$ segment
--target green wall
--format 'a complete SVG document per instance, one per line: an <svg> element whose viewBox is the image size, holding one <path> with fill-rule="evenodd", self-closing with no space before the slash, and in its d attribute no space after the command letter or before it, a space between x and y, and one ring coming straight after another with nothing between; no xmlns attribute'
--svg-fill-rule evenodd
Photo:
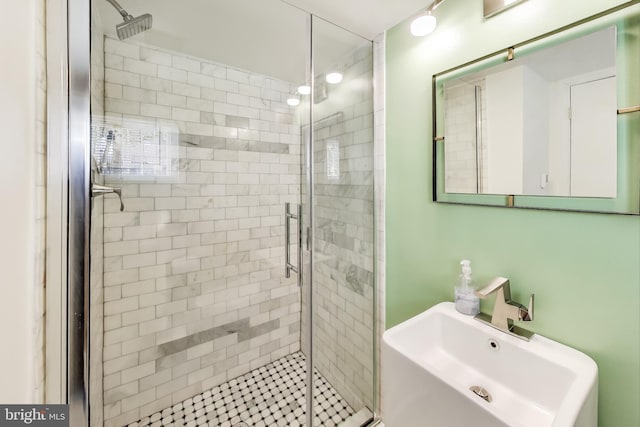
<svg viewBox="0 0 640 427"><path fill-rule="evenodd" d="M438 30L424 39L410 36L408 20L387 32L386 49L387 178L386 227L387 251L386 304L387 328L392 326L442 301L451 300L461 258L471 258L476 280L482 282L499 275L510 278L514 299L525 303L530 292L536 293L536 320L524 327L585 352L599 365L599 426L604 427L640 426L640 217L447 205L432 203L431 152L431 76L435 73L617 5L625 1L530 0L509 11L483 22L481 0L445 1L437 10Z"/></svg>

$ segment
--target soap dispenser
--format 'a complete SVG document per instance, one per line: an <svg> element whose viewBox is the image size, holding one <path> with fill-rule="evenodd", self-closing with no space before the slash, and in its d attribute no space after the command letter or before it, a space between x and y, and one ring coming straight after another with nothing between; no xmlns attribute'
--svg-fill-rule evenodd
<svg viewBox="0 0 640 427"><path fill-rule="evenodd" d="M461 268L461 272L458 278L458 282L455 288L455 307L457 311L463 314L473 316L479 313L480 307L479 297L476 295L472 280L471 261L467 260L463 260L460 262Z"/></svg>

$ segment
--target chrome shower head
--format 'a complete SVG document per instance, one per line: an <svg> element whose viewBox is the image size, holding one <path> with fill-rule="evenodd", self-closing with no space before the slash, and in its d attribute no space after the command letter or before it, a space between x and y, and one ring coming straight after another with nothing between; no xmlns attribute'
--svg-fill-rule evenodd
<svg viewBox="0 0 640 427"><path fill-rule="evenodd" d="M121 40L128 38L145 31L151 29L152 25L152 15L148 14L144 14L135 18L133 17L125 18L125 22L117 25L116 27L118 38Z"/></svg>
<svg viewBox="0 0 640 427"><path fill-rule="evenodd" d="M117 35L120 40L123 40L145 31L151 29L152 25L152 15L148 14L144 14L138 17L134 17L126 12L117 2L116 0L106 0L123 16L124 22L116 26Z"/></svg>

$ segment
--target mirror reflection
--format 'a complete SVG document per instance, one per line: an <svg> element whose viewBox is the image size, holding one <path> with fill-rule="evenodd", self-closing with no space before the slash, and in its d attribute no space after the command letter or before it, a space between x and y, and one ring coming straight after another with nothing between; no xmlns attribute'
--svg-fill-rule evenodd
<svg viewBox="0 0 640 427"><path fill-rule="evenodd" d="M617 129L616 60L616 28L612 27L525 55L495 66L444 81L444 141L445 193L459 193L615 198L617 194Z"/></svg>

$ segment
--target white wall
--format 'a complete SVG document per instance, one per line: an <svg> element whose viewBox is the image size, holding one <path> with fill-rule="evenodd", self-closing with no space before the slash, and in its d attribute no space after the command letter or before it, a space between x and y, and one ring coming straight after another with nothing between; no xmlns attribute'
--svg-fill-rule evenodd
<svg viewBox="0 0 640 427"><path fill-rule="evenodd" d="M519 66L487 76L487 122L488 141L492 141L488 147L488 168L491 172L488 177L488 192L492 194L522 194L522 188L523 166L522 162L523 150L523 69Z"/></svg>
<svg viewBox="0 0 640 427"><path fill-rule="evenodd" d="M549 102L548 82L529 67L524 67L524 94L523 115L528 119L523 124L523 194L538 195L548 194L546 187L542 189L541 182L542 176L548 174L549 168L549 119L547 106Z"/></svg>
<svg viewBox="0 0 640 427"><path fill-rule="evenodd" d="M2 187L1 195L5 207L2 211L0 224L0 257L3 276L0 288L0 335L3 349L0 353L0 403L30 403L35 399L34 387L35 377L32 365L35 355L33 335L35 324L34 318L35 248L35 170L36 154L34 147L36 112L36 0L24 0L11 3L11 19L6 20L0 28L0 53L4 65L0 69L0 118L2 125L2 141L0 145L0 180Z"/></svg>

